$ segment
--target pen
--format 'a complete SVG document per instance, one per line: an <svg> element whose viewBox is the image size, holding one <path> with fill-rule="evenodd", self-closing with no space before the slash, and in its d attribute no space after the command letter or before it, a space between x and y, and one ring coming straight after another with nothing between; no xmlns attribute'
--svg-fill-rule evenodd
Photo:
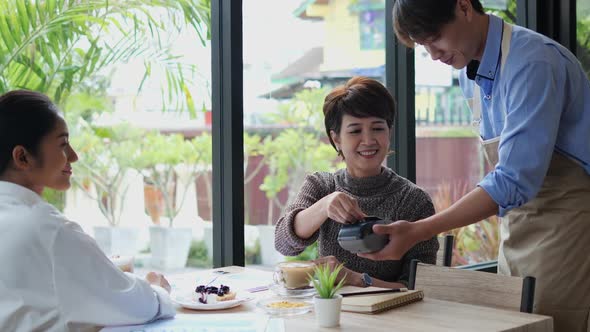
<svg viewBox="0 0 590 332"><path fill-rule="evenodd" d="M397 288L395 289L389 289L370 291L359 292L345 293L340 294L344 297L362 295L368 295L386 293L406 292L409 290L406 288Z"/></svg>
<svg viewBox="0 0 590 332"><path fill-rule="evenodd" d="M269 289L269 287L267 286L259 286L255 287L247 289L245 290L248 291L250 293L265 291Z"/></svg>

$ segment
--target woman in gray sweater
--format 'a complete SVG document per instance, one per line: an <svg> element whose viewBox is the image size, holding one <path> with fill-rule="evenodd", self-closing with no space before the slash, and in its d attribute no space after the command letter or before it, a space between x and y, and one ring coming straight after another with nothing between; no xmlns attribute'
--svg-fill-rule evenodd
<svg viewBox="0 0 590 332"><path fill-rule="evenodd" d="M375 261L359 257L341 248L336 240L342 224L353 223L369 215L378 217L384 220L419 220L434 214L434 207L427 193L389 168L382 166L384 160L389 153L390 136L395 116L395 106L393 98L386 88L379 82L365 77L354 77L344 85L333 90L325 99L323 110L325 118L325 128L331 143L346 164L346 168L333 173L317 172L307 176L296 198L277 223L275 234L275 248L284 255L295 256L317 240L319 245L320 263L327 263L333 266L341 262L346 266L341 277L346 276L346 284L358 286L402 287L408 283L410 261L414 258L426 263L435 264L439 241L435 238L417 244L399 261Z"/></svg>

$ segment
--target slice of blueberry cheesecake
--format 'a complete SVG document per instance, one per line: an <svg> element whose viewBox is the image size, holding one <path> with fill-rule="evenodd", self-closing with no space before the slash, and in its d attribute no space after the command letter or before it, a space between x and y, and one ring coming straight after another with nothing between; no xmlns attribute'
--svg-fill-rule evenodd
<svg viewBox="0 0 590 332"><path fill-rule="evenodd" d="M220 287L200 285L197 286L193 295L193 299L199 302L199 303L208 304L232 300L236 298L236 292L230 291L230 287L226 285L220 285Z"/></svg>

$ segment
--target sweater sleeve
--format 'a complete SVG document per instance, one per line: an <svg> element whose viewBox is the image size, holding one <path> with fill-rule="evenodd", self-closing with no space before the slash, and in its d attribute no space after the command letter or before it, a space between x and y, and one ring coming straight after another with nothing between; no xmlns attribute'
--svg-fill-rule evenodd
<svg viewBox="0 0 590 332"><path fill-rule="evenodd" d="M319 230L314 233L310 238L306 239L301 238L295 233L294 228L295 217L299 212L308 208L325 196L328 195L334 186L330 181L333 183L330 173L321 173L317 172L312 174L307 175L294 201L287 207L283 216L281 216L277 222L275 230L275 249L282 254L288 256L295 256L301 253L308 246L314 243L318 238L319 234Z"/></svg>
<svg viewBox="0 0 590 332"><path fill-rule="evenodd" d="M426 241L419 242L406 253L402 259L402 272L399 278L401 282L407 283L409 279L410 264L413 259L417 259L424 263L431 264L436 264L436 257L439 247L439 243L436 237L434 237ZM408 196L404 203L404 213L400 214L400 218L412 222L426 218L434 214L435 210L429 195L420 189L418 189Z"/></svg>

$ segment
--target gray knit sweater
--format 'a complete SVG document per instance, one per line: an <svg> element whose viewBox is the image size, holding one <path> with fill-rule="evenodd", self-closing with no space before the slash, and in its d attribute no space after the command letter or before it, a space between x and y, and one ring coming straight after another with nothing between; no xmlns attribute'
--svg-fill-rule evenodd
<svg viewBox="0 0 590 332"><path fill-rule="evenodd" d="M322 198L336 191L345 193L356 199L361 209L365 214L392 221L401 220L416 221L434 214L434 208L430 198L426 192L406 179L398 175L391 169L383 167L380 175L364 178L353 178L344 168L334 173L317 172L307 176L294 202L288 206L285 213L277 222L275 233L275 249L284 255L291 256L298 255L308 246L319 240L318 246L320 256L334 256L348 268L357 272L365 272L378 279L393 282L400 281L407 282L409 275L409 267L412 259L417 259L425 263L435 264L437 251L439 246L436 238L419 243L407 252L405 256L399 261L375 261L359 257L341 248L337 241L338 233L342 224L329 219L325 222L315 234L308 239L303 239L297 236L294 231L294 222L296 214L312 205Z"/></svg>

